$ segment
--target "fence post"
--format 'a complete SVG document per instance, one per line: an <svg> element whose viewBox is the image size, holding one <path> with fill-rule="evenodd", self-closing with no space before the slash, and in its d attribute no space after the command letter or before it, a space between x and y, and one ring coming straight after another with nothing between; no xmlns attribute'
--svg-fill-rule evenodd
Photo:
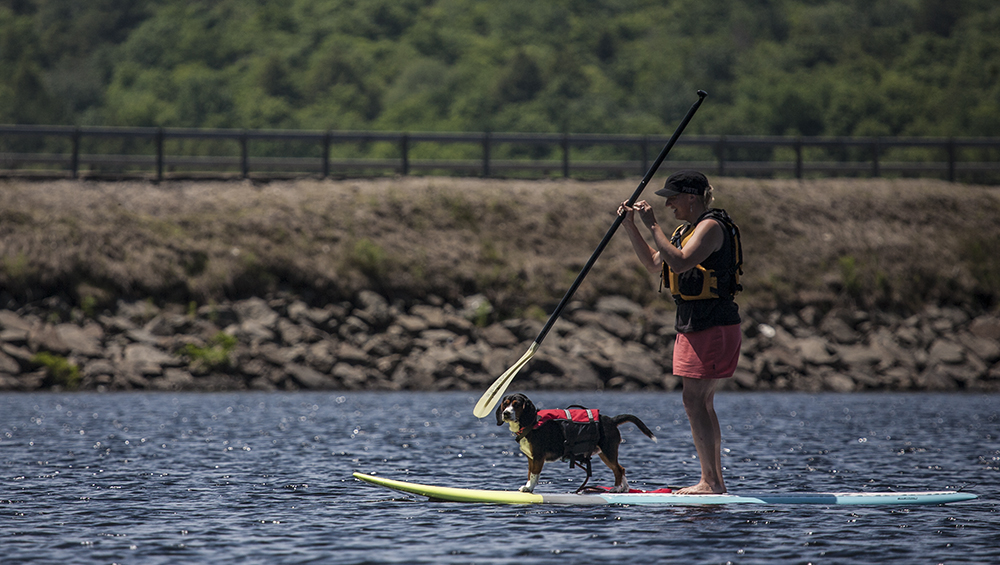
<svg viewBox="0 0 1000 565"><path fill-rule="evenodd" d="M643 135L641 143L642 170L641 173L644 174L649 169L648 154L648 146L649 142L648 135Z"/></svg>
<svg viewBox="0 0 1000 565"><path fill-rule="evenodd" d="M491 142L491 136L489 132L484 132L482 140L483 156L483 162L482 173L484 178L489 178L491 173L490 166Z"/></svg>
<svg viewBox="0 0 1000 565"><path fill-rule="evenodd" d="M242 178L247 178L249 174L248 151L248 138L246 130L241 130L239 138L241 146L241 168Z"/></svg>
<svg viewBox="0 0 1000 565"><path fill-rule="evenodd" d="M330 157L331 137L332 137L331 133L328 129L324 134L322 146L323 147L322 164L322 178L328 178L330 170Z"/></svg>
<svg viewBox="0 0 1000 565"><path fill-rule="evenodd" d="M880 137L876 136L873 141L872 147L873 157L873 166L872 171L873 177L878 178L880 175Z"/></svg>
<svg viewBox="0 0 1000 565"><path fill-rule="evenodd" d="M956 154L956 145L953 137L949 137L947 145L948 157L948 182L955 182Z"/></svg>
<svg viewBox="0 0 1000 565"><path fill-rule="evenodd" d="M79 160L79 149L81 133L80 128L76 127L72 135L72 145L71 168L71 175L73 179L78 178Z"/></svg>
<svg viewBox="0 0 1000 565"><path fill-rule="evenodd" d="M570 148L569 143L569 137L567 133L564 133L562 137L561 143L563 152L563 174L564 178L570 178L569 155Z"/></svg>
<svg viewBox="0 0 1000 565"><path fill-rule="evenodd" d="M157 182L163 181L164 155L164 129L160 126L157 130L155 142L156 146L156 176Z"/></svg>
<svg viewBox="0 0 1000 565"><path fill-rule="evenodd" d="M795 170L795 175L797 179L801 180L803 174L802 151L802 141L801 136L796 136L794 145L796 157Z"/></svg>
<svg viewBox="0 0 1000 565"><path fill-rule="evenodd" d="M725 172L725 154L727 142L725 135L719 135L719 141L717 145L718 173L719 176L724 176Z"/></svg>
<svg viewBox="0 0 1000 565"><path fill-rule="evenodd" d="M405 176L409 174L409 161L408 157L409 135L403 132L400 139L401 163L402 170L401 174Z"/></svg>

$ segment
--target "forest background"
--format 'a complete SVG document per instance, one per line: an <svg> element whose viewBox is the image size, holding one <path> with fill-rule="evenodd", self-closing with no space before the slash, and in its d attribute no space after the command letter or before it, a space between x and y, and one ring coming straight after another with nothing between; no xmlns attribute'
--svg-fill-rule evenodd
<svg viewBox="0 0 1000 565"><path fill-rule="evenodd" d="M711 95L684 135L996 136L1000 126L1000 6L995 0L530 0L87 0L0 0L0 124L318 130L597 133L662 136L673 131L701 88ZM289 293L317 308L357 309L362 290L376 290L395 304L461 305L466 297L484 295L492 309L482 323L522 317L544 320L612 220L618 202L635 187L634 180L537 180L386 176L375 179L300 179L284 182L133 182L0 180L0 310L5 316L0 372L17 391L61 383L32 353L46 353L37 331L72 325L153 301L181 317L244 298ZM739 219L749 259L741 305L762 319L822 320L828 311L865 325L873 313L928 326L927 348L938 342L933 323L910 314L960 310L997 331L980 364L940 382L999 382L1000 280L1000 198L995 187L927 179L714 179L721 205ZM618 236L575 297L585 303L616 294L657 310L672 307ZM84 377L107 377L125 389L132 365L101 364L101 375L85 360ZM96 357L121 361L117 336ZM182 343L211 350L213 336ZM58 356L49 361L79 369L80 362ZM32 328L5 327L31 319Z"/></svg>
<svg viewBox="0 0 1000 565"><path fill-rule="evenodd" d="M993 0L555 0L540 2L533 0L222 0L209 2L181 0L0 0L0 123L132 126L434 131L495 131L657 134L672 131L700 88L710 92L712 108L692 124L687 133L773 135L985 136L1000 132L1000 5Z"/></svg>

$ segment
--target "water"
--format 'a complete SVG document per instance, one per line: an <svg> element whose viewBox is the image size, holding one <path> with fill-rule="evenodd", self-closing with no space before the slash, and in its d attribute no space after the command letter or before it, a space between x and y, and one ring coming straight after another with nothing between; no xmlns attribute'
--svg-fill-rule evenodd
<svg viewBox="0 0 1000 565"><path fill-rule="evenodd" d="M478 393L0 394L0 563L547 563L555 560L585 563L658 562L695 563L1000 563L1000 396L961 394L720 394L716 402L724 430L724 462L730 491L933 490L968 486L981 500L944 506L907 507L770 506L696 507L584 507L471 505L436 503L357 482L353 470L439 485L512 489L524 483L527 468L506 428L471 416ZM625 424L621 458L633 486L647 488L692 484L699 471L679 394L531 393L535 402L548 409L579 402L611 414L630 412L640 416L660 438L655 444ZM582 471L556 463L545 466L538 492L567 492L583 481ZM611 484L611 472L595 460L593 484Z"/></svg>

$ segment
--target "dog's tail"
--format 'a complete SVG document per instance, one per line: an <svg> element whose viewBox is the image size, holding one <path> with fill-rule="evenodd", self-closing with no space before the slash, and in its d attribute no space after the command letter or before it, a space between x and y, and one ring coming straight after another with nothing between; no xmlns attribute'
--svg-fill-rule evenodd
<svg viewBox="0 0 1000 565"><path fill-rule="evenodd" d="M621 414L623 415L614 416L612 420L616 426L620 426L622 423L629 422L635 424L641 432L655 442L657 442L657 439L650 429L636 416L629 414Z"/></svg>

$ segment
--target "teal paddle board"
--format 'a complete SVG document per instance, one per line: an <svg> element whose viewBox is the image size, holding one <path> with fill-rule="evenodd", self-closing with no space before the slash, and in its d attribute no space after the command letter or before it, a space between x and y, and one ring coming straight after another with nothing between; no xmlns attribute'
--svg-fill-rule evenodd
<svg viewBox="0 0 1000 565"><path fill-rule="evenodd" d="M769 494L725 494L687 495L658 492L643 492L615 493L607 492L580 494L537 493L446 487L420 484L389 479L356 472L352 475L359 480L398 491L427 497L431 501L510 504L625 505L676 505L781 504L866 505L933 505L972 500L978 498L974 494L956 491L877 492L836 492Z"/></svg>

